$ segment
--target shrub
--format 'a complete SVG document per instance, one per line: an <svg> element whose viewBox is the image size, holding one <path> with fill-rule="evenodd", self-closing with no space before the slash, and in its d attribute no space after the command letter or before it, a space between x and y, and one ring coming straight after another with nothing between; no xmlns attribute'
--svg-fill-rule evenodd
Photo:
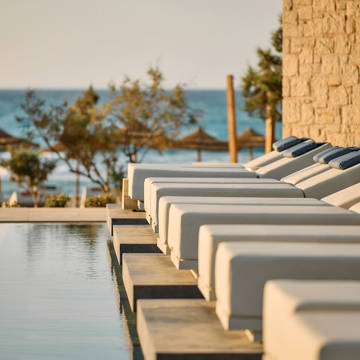
<svg viewBox="0 0 360 360"><path fill-rule="evenodd" d="M21 207L21 205L15 201L16 202L14 202L10 205L9 201L5 201L2 203L2 207L5 208L16 208Z"/></svg>
<svg viewBox="0 0 360 360"><path fill-rule="evenodd" d="M108 193L103 193L105 194L94 196L88 197L85 202L85 207L106 207L106 204L109 203L115 203L115 200L112 194Z"/></svg>
<svg viewBox="0 0 360 360"><path fill-rule="evenodd" d="M69 196L62 193L61 194L51 195L47 196L45 202L45 207L65 207L70 198Z"/></svg>

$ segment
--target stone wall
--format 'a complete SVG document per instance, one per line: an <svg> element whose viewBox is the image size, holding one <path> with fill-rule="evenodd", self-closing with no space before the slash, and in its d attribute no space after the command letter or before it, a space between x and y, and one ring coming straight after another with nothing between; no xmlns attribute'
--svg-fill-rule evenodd
<svg viewBox="0 0 360 360"><path fill-rule="evenodd" d="M320 141L328 141L335 145L345 146L352 145L360 146L360 0L283 0L283 136L295 135L300 136L307 136Z"/></svg>

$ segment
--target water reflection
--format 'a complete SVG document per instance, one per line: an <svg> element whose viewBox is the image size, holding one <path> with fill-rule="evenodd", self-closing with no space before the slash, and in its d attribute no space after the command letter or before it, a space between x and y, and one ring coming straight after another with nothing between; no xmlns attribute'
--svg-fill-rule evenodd
<svg viewBox="0 0 360 360"><path fill-rule="evenodd" d="M75 253L81 253L86 264L86 269L85 273L87 277L94 278L97 276L96 269L96 262L97 242L101 232L103 232L103 238L107 240L108 236L107 231L103 229L103 225L99 224L26 224L26 229L23 235L26 240L25 244L26 246L25 250L27 262L29 267L29 272L34 267L31 265L43 258L46 253L49 246L52 248L59 248L60 253L64 256L64 260L73 258ZM81 273L84 273L82 268Z"/></svg>
<svg viewBox="0 0 360 360"><path fill-rule="evenodd" d="M109 238L105 224L83 225L43 224L0 224L0 359L100 359L127 359L133 356L122 328L123 315L119 312L114 298L113 283L108 268L108 262L106 258L106 242Z"/></svg>
<svg viewBox="0 0 360 360"><path fill-rule="evenodd" d="M119 312L124 315L122 323L128 344L132 350L130 354L132 360L144 360L144 358L141 349L137 331L136 326L136 313L132 312L127 296L124 286L122 276L122 270L118 262L113 245L112 241L107 241L108 258L110 267L112 275L114 286L115 294L119 308Z"/></svg>

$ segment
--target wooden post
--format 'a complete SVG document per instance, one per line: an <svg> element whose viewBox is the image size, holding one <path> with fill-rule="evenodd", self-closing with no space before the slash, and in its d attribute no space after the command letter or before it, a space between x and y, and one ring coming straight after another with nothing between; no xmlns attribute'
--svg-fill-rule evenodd
<svg viewBox="0 0 360 360"><path fill-rule="evenodd" d="M75 193L75 207L79 207L79 192L80 182L79 165L79 161L77 161L76 166L76 176Z"/></svg>
<svg viewBox="0 0 360 360"><path fill-rule="evenodd" d="M249 161L253 160L253 147L249 147L248 149L249 153L248 158Z"/></svg>
<svg viewBox="0 0 360 360"><path fill-rule="evenodd" d="M227 104L228 126L228 141L230 157L230 162L234 163L238 162L237 152L236 135L236 126L235 103L234 95L233 80L233 75L227 75Z"/></svg>
<svg viewBox="0 0 360 360"><path fill-rule="evenodd" d="M201 150L199 149L197 149L197 162L201 162Z"/></svg>
<svg viewBox="0 0 360 360"><path fill-rule="evenodd" d="M265 153L268 153L272 151L272 145L275 141L275 133L276 123L272 116L271 115L271 109L270 105L266 105L266 125L265 144Z"/></svg>

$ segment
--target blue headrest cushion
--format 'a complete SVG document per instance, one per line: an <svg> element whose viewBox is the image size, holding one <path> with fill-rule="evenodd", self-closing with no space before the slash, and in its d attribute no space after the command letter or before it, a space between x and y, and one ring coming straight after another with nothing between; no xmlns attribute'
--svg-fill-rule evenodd
<svg viewBox="0 0 360 360"><path fill-rule="evenodd" d="M300 156L324 144L325 143L319 143L313 141L313 140L310 140L303 142L292 147L288 149L284 152L284 157L292 157L292 158Z"/></svg>
<svg viewBox="0 0 360 360"><path fill-rule="evenodd" d="M281 152L299 143L304 141L303 139L295 137L296 136L289 136L289 137L276 141L272 146L275 151Z"/></svg>
<svg viewBox="0 0 360 360"><path fill-rule="evenodd" d="M338 146L331 148L323 151L317 154L313 157L314 162L317 162L322 164L326 164L333 159L337 158L350 152L355 151L351 148L336 147Z"/></svg>
<svg viewBox="0 0 360 360"><path fill-rule="evenodd" d="M343 170L347 169L355 165L360 163L360 151L353 151L351 152L346 154L342 156L336 158L330 161L329 164L332 168L335 168Z"/></svg>

